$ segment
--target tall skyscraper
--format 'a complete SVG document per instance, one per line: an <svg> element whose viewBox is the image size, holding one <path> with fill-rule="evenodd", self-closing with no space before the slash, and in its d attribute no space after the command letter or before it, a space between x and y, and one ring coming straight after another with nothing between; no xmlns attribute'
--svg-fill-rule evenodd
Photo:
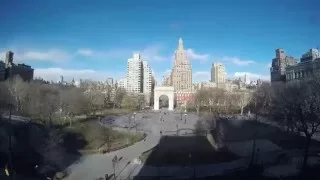
<svg viewBox="0 0 320 180"><path fill-rule="evenodd" d="M175 56L174 65L172 69L171 80L172 86L174 87L175 91L191 91L192 89L192 68L190 63L187 58L187 54L185 50L184 51L183 41L180 37L177 50L175 52Z"/></svg>
<svg viewBox="0 0 320 180"><path fill-rule="evenodd" d="M152 71L147 61L143 61L143 93L151 93L152 89Z"/></svg>
<svg viewBox="0 0 320 180"><path fill-rule="evenodd" d="M221 63L214 63L212 64L211 73L211 82L217 83L216 84L216 85L225 83L226 81L226 70L223 64Z"/></svg>
<svg viewBox="0 0 320 180"><path fill-rule="evenodd" d="M145 104L149 106L150 105L152 92L154 88L154 81L152 70L147 61L143 61L143 92L145 99Z"/></svg>
<svg viewBox="0 0 320 180"><path fill-rule="evenodd" d="M139 52L134 52L133 57L128 59L127 68L127 91L133 93L141 93L143 90L143 67L142 60L141 56Z"/></svg>

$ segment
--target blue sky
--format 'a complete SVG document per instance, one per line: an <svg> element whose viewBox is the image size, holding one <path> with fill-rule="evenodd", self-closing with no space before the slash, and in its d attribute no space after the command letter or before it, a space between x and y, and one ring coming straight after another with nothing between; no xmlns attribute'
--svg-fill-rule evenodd
<svg viewBox="0 0 320 180"><path fill-rule="evenodd" d="M172 67L172 56L177 46L179 37L183 38L185 47L188 51L189 59L192 63L194 81L209 80L211 63L220 61L225 64L229 78L247 73L253 78L269 78L269 64L275 55L274 50L279 47L284 48L287 54L298 58L309 49L320 45L320 3L315 0L200 0L196 1L184 0L98 0L91 1L77 0L14 0L2 0L0 8L0 52L2 56L4 51L9 49L15 51L15 60L21 62L32 65L35 69L35 75L55 80L62 74L67 78L91 78L99 80L109 77L120 78L124 76L127 60L131 55L133 51L140 51L149 62L158 80Z"/></svg>

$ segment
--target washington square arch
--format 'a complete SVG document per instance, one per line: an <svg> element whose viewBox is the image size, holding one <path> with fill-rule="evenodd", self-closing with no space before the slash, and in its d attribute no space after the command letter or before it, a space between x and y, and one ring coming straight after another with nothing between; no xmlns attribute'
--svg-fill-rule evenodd
<svg viewBox="0 0 320 180"><path fill-rule="evenodd" d="M174 87L164 87L158 86L160 87L155 87L154 90L154 110L159 110L159 100L160 96L164 95L168 97L168 110L173 110L174 108Z"/></svg>

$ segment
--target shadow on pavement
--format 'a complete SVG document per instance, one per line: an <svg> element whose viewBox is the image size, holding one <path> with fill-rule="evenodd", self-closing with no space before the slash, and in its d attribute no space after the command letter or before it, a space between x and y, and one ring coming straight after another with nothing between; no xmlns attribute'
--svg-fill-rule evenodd
<svg viewBox="0 0 320 180"><path fill-rule="evenodd" d="M77 151L75 146L84 146L86 142L84 142L80 135L64 131L61 129L49 129L41 125L30 123L14 123L12 126L12 167L14 174L19 175L25 178L31 177L43 179L46 176L52 177L56 172L63 171L80 158L81 154ZM9 123L3 121L0 126L0 170L4 169L9 163L9 141L10 127ZM73 143L64 143L71 140L73 140Z"/></svg>
<svg viewBox="0 0 320 180"><path fill-rule="evenodd" d="M193 168L197 165L214 164L231 161L237 159L235 155L224 149L215 150L213 146L209 142L205 136L163 136L160 140L159 144L154 148L146 159L144 165L139 172L135 178L136 179L150 178L149 166L150 167L162 169L162 171L166 171L165 167L184 168ZM176 178L183 177L185 177L185 174L176 174L179 170L175 173L169 172L159 172L161 176L171 174ZM158 174L153 174L154 177Z"/></svg>

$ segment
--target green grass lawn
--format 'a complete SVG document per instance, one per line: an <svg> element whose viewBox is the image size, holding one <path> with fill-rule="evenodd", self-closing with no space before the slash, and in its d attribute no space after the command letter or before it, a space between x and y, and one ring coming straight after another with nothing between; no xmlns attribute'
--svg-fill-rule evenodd
<svg viewBox="0 0 320 180"><path fill-rule="evenodd" d="M69 144L69 148L75 148L80 151L88 151L88 152L92 151L93 153L98 151L98 149L104 149L108 151L112 151L112 150L121 148L127 145L130 145L134 143L143 139L144 135L143 133L118 132L109 128L102 127L97 121L91 120L90 121L80 122L75 123L72 127L65 127L66 132L67 130L71 134L77 134L74 137L66 138L68 142L64 142Z"/></svg>
<svg viewBox="0 0 320 180"><path fill-rule="evenodd" d="M97 115L118 115L132 113L136 111L137 110L129 109L120 108L116 108L114 109L107 109L101 110L97 112Z"/></svg>

